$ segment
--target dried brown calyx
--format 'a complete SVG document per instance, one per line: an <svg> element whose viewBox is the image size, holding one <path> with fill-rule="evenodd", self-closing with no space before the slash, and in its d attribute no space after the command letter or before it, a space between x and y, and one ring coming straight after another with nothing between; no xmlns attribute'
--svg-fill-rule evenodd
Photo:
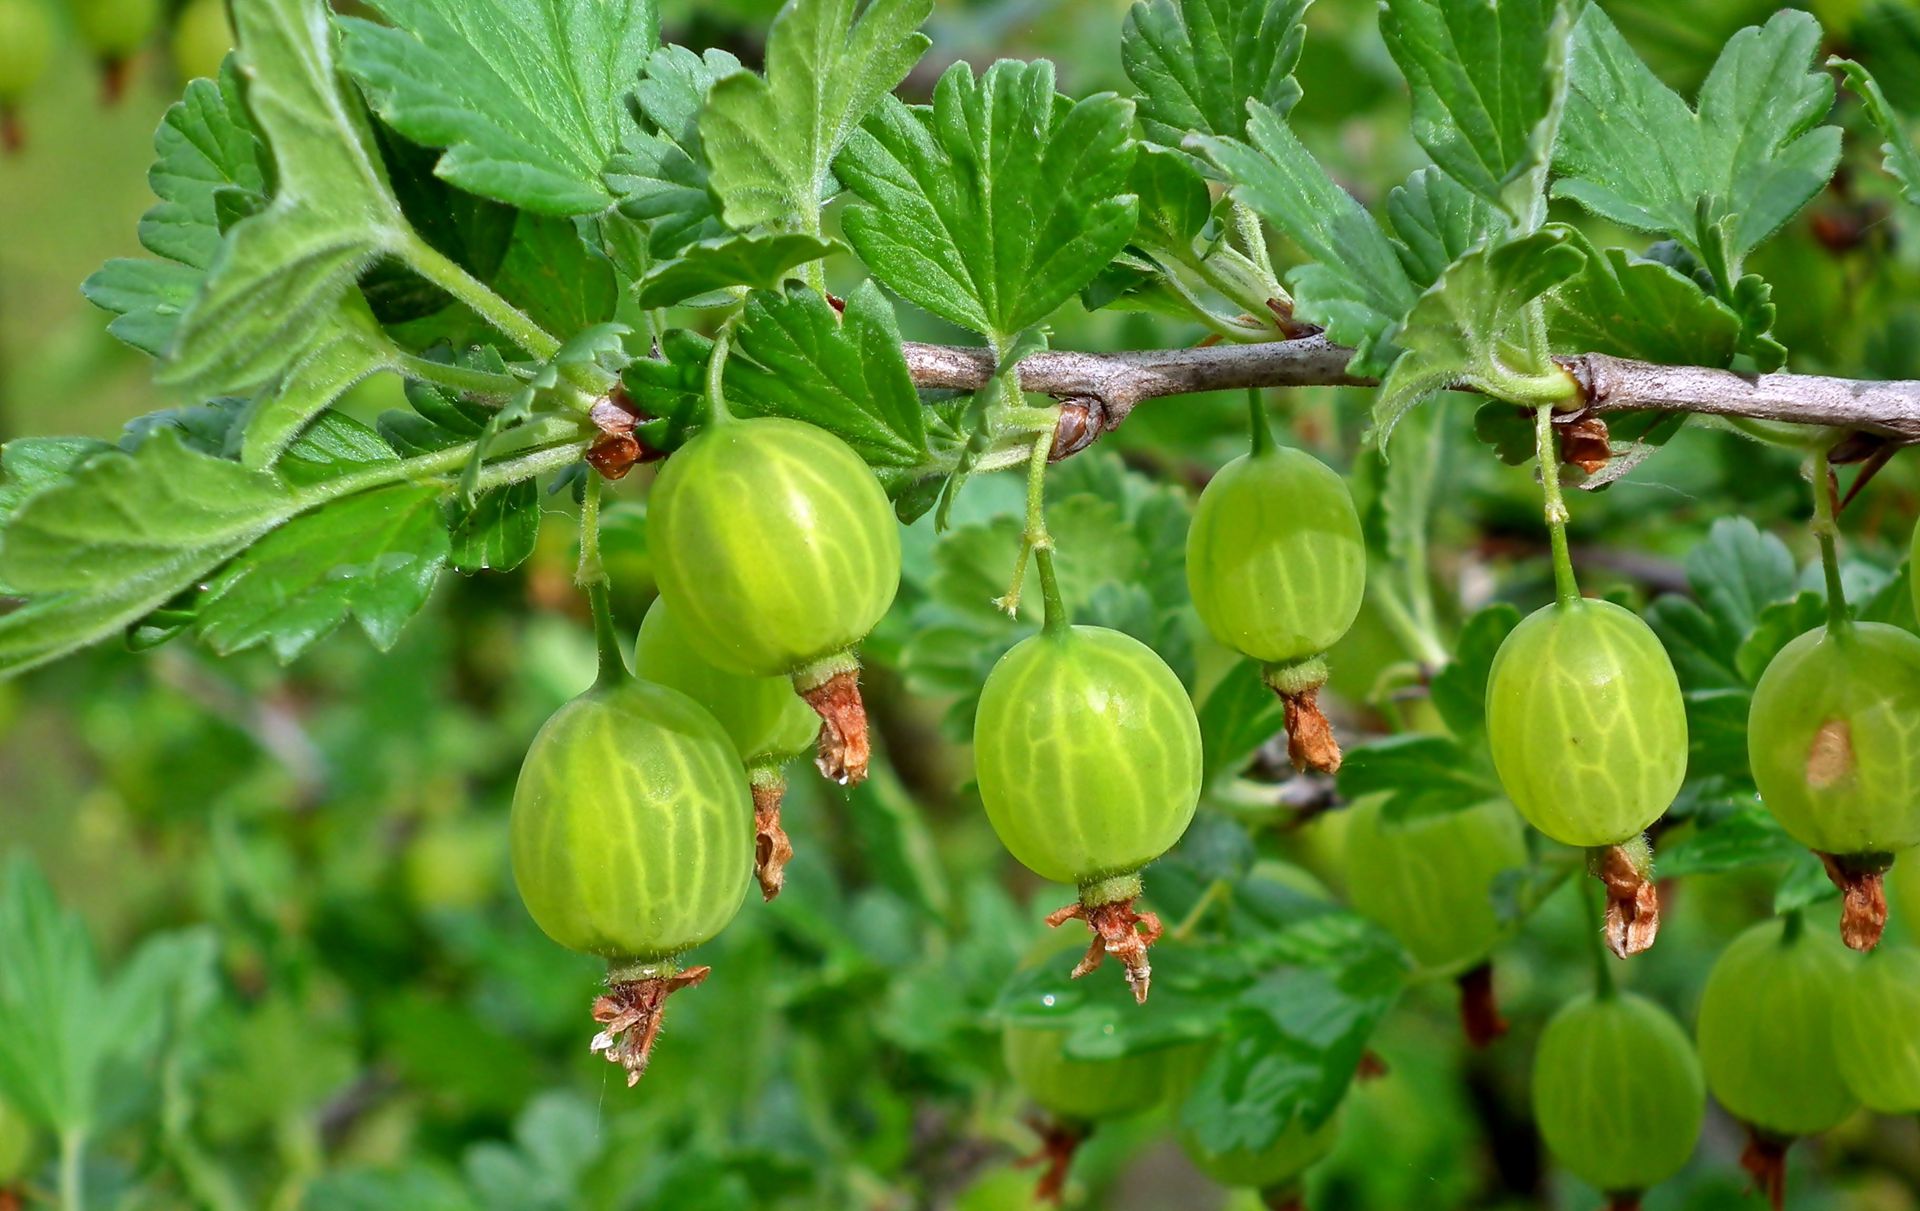
<svg viewBox="0 0 1920 1211"><path fill-rule="evenodd" d="M669 963L636 965L614 969L608 976L608 991L594 1001L592 1014L603 1029L594 1037L590 1048L626 1070L628 1087L635 1086L644 1074L662 1026L666 998L676 991L702 983L711 970L706 966L681 970Z"/></svg>
<svg viewBox="0 0 1920 1211"><path fill-rule="evenodd" d="M1260 1196L1263 1206L1269 1211L1305 1211L1304 1193L1297 1184L1290 1184L1261 1192Z"/></svg>
<svg viewBox="0 0 1920 1211"><path fill-rule="evenodd" d="M868 721L860 689L858 660L850 656L834 657L794 676L795 689L823 721L817 743L816 766L824 777L840 785L853 786L867 778L871 754Z"/></svg>
<svg viewBox="0 0 1920 1211"><path fill-rule="evenodd" d="M1144 1004L1149 996L1151 973L1148 950L1164 931L1157 914L1135 912L1133 905L1142 888L1137 875L1125 875L1083 886L1081 900L1049 914L1045 923L1054 929L1071 920L1084 920L1094 936L1084 957L1070 975L1076 980L1099 968L1109 954L1125 967L1125 976L1137 1003Z"/></svg>
<svg viewBox="0 0 1920 1211"><path fill-rule="evenodd" d="M645 417L621 386L616 385L608 395L595 403L589 413L589 418L602 433L585 453L586 460L607 480L617 480L625 476L636 464L659 459L665 455L641 442L635 434L636 424Z"/></svg>
<svg viewBox="0 0 1920 1211"><path fill-rule="evenodd" d="M1589 870L1605 887L1607 896L1603 932L1607 946L1616 956L1623 959L1645 951L1653 945L1658 934L1660 909L1658 888L1653 875L1652 848L1643 836L1618 845L1594 848L1589 854Z"/></svg>
<svg viewBox="0 0 1920 1211"><path fill-rule="evenodd" d="M1084 1125L1059 1120L1035 1118L1028 1123L1039 1137L1039 1146L1034 1152L1014 1162L1018 1168L1041 1168L1035 1188L1035 1201L1056 1206L1061 1203L1074 1156L1090 1132Z"/></svg>
<svg viewBox="0 0 1920 1211"><path fill-rule="evenodd" d="M120 55L111 55L100 58L98 65L101 87L101 99L104 106L113 107L125 98L131 75L131 62L128 57Z"/></svg>
<svg viewBox="0 0 1920 1211"><path fill-rule="evenodd" d="M26 145L26 131L17 108L10 104L0 102L0 151L10 155L22 152Z"/></svg>
<svg viewBox="0 0 1920 1211"><path fill-rule="evenodd" d="M1879 943L1888 918L1888 907L1884 886L1884 874L1891 864L1892 854L1844 855L1818 853L1828 876L1842 894L1841 936L1847 946L1861 952L1871 951Z"/></svg>
<svg viewBox="0 0 1920 1211"><path fill-rule="evenodd" d="M1605 421L1597 415L1581 415L1563 423L1556 421L1555 428L1559 441L1561 462L1577 465L1585 473L1591 475L1604 470L1613 457L1609 431Z"/></svg>
<svg viewBox="0 0 1920 1211"><path fill-rule="evenodd" d="M1456 980L1460 997L1460 1018L1464 1035L1472 1048L1483 1049L1508 1032L1508 1024L1500 1012L1495 989L1493 963L1489 960L1465 971Z"/></svg>
<svg viewBox="0 0 1920 1211"><path fill-rule="evenodd" d="M1755 1190L1763 1195L1775 1211L1783 1211L1785 1200L1786 1174L1786 1156L1793 1139L1772 1134L1748 1124L1746 1145L1740 1158L1741 1167L1753 1178Z"/></svg>
<svg viewBox="0 0 1920 1211"><path fill-rule="evenodd" d="M1607 1211L1641 1211L1642 1203L1642 1196L1640 1192L1634 1191L1608 1193Z"/></svg>
<svg viewBox="0 0 1920 1211"><path fill-rule="evenodd" d="M1289 758L1297 772L1310 770L1327 774L1337 773L1342 761L1342 753L1329 721L1319 707L1316 697L1329 676L1324 658L1316 656L1293 664L1267 666L1263 672L1264 681L1283 701Z"/></svg>
<svg viewBox="0 0 1920 1211"><path fill-rule="evenodd" d="M781 808L786 786L785 777L778 765L758 767L749 772L754 809L755 843L755 873L765 901L772 901L784 887L784 866L794 854L791 842L781 823Z"/></svg>
<svg viewBox="0 0 1920 1211"><path fill-rule="evenodd" d="M1369 1048L1363 1052L1356 1066L1354 1080L1358 1083L1364 1083L1384 1078L1389 1075L1391 1070L1385 1059Z"/></svg>

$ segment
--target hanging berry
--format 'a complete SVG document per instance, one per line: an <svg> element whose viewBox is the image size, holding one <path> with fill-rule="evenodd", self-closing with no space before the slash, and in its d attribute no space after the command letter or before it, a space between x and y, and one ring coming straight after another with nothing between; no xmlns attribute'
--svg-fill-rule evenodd
<svg viewBox="0 0 1920 1211"><path fill-rule="evenodd" d="M1264 680L1284 700L1290 757L1297 769L1338 770L1341 751L1316 698L1328 675L1324 653L1348 631L1359 611L1365 587L1366 553L1359 518L1344 480L1310 454L1275 444L1258 392L1250 393L1252 450L1217 471L1201 494L1189 529L1186 556L1189 591L1198 614L1217 641L1262 663Z"/></svg>

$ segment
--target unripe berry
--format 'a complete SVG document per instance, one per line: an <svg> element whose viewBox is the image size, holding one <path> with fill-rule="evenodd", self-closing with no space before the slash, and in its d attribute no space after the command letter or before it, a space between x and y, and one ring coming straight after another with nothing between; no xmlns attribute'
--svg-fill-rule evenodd
<svg viewBox="0 0 1920 1211"><path fill-rule="evenodd" d="M1835 1014L1835 1053L1848 1089L1868 1108L1884 1114L1920 1114L1920 949L1890 945L1881 947L1860 962L1839 999Z"/></svg>
<svg viewBox="0 0 1920 1211"><path fill-rule="evenodd" d="M1157 919L1132 912L1132 901L1140 892L1139 870L1177 842L1193 817L1201 788L1202 760L1198 720L1182 682L1150 648L1121 632L1099 627L1053 625L1013 647L996 663L982 690L973 733L979 793L994 829L1011 854L1041 877L1078 886L1081 902L1054 915L1053 923L1083 916L1097 934L1077 974L1085 974L1107 953L1123 961L1137 997L1145 1001L1150 973L1145 951L1158 932ZM1144 940L1134 927L1143 921L1148 926Z"/></svg>
<svg viewBox="0 0 1920 1211"><path fill-rule="evenodd" d="M1576 998L1557 1013L1539 1039L1532 1077L1532 1101L1536 1123L1555 1160L1584 1181L1611 1195L1642 1192L1677 1173L1692 1155L1703 1125L1706 1089L1699 1059L1681 1026L1658 1004L1632 993L1610 992Z"/></svg>

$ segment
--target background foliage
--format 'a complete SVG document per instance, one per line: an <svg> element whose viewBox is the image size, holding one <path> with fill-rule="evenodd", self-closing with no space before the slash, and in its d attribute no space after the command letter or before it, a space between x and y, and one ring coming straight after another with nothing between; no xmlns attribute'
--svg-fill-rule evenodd
<svg viewBox="0 0 1920 1211"><path fill-rule="evenodd" d="M937 542L928 516L908 528L902 599L868 645L869 695L885 750L874 780L847 796L796 777L789 822L800 853L780 901L748 912L704 954L715 976L678 1003L653 1071L635 1096L580 1045L580 1007L598 972L540 937L513 896L502 844L510 783L532 730L593 675L564 498L543 498L538 536L476 522L436 559L508 574L443 577L419 619L406 599L326 600L314 619L250 631L256 609L200 616L203 649L97 650L0 685L0 840L15 855L0 880L0 986L36 992L0 1000L0 1162L19 1138L18 1190L49 1190L64 1135L100 1205L316 1208L995 1208L1025 1205L1003 1168L1033 1142L998 1063L997 1016L1035 1015L1042 981L1012 975L1059 889L1035 885L999 850L965 781L972 697L993 658L1024 631L992 609L1019 538L1020 485L1001 475L971 483ZM1599 1197L1550 1171L1526 1118L1530 1042L1553 1009L1587 982L1582 915L1542 854L1542 905L1497 963L1513 1034L1483 1054L1462 1047L1446 982L1399 985L1388 943L1345 914L1241 894L1232 909L1277 939L1256 973L1233 947L1166 948L1153 1016L1117 1045L1219 1033L1270 1056L1308 1047L1316 1078L1354 1062L1368 1025L1390 1074L1353 1090L1342 1145L1312 1180L1317 1208L1596 1207ZM1776 903L1828 903L1820 872L1755 810L1745 771L1745 698L1771 652L1822 615L1801 479L1790 455L1695 426L1607 490L1573 500L1573 538L1587 588L1645 608L1678 664L1694 721L1693 775L1663 846L1663 874L1680 876L1661 943L1627 977L1689 1020L1710 955ZM1338 723L1349 738L1419 729L1427 739L1356 752L1345 790L1470 781L1481 763L1468 720L1508 602L1526 610L1551 594L1536 485L1476 442L1474 402L1458 396L1408 417L1393 465L1360 454L1372 396L1316 388L1274 397L1286 439L1351 472L1389 579L1425 549L1443 587L1424 626L1461 661L1426 692L1408 666L1421 659L1372 607L1333 655ZM1302 824L1267 739L1277 712L1192 620L1176 553L1195 487L1245 440L1237 398L1156 401L1052 476L1050 519L1075 614L1147 636L1196 690L1208 743L1209 798L1187 841L1152 873L1156 906L1177 921L1215 879L1240 884L1259 857L1288 857L1339 890L1338 811ZM128 97L103 111L88 63L69 39L54 79L24 106L32 142L0 175L0 437L116 430L126 418L244 384L202 380L159 390L74 287L109 256L137 256L154 127L180 87L163 55L142 53ZM1771 335L1727 305L1690 323L1761 362L1777 340L1803 370L1920 378L1919 262L1869 137L1852 140L1839 178L1771 244L1735 225L1719 253L1774 285ZM1325 0L1312 8L1295 89L1244 80L1375 213L1424 158L1421 131L1371 4ZM938 103L964 106L997 56L1052 57L1064 93L1135 92L1121 68L1124 6L1100 0L941 3L925 23L934 43L901 92L924 102L951 60L974 64ZM1062 300L1035 258L1109 256L1133 219L1096 210L1062 247L994 247L992 263L1028 265L1029 298L949 287L889 273L907 338L1007 341ZM407 133L471 151L454 183L491 188L495 153L555 166L514 180L523 213L475 205L450 238L540 248L536 234L607 201L568 193L570 146L514 147L509 120L408 131L399 69L383 112ZM1795 1158L1794 1208L1920 1208L1920 1126L1863 1115ZM1121 1209L1220 1202L1165 1140L1164 1113L1102 1131L1075 1171L1085 1205ZM1730 35L1773 11L1744 0L1617 0L1604 6L1624 40L1690 98ZM1846 512L1848 577L1863 614L1913 626L1901 560L1920 479L1898 458ZM1873 68L1894 112L1920 113L1920 14L1900 0L1814 4L1829 43ZM892 103L841 163L853 202L829 216L876 269L890 253L862 207L938 209L948 199L884 193L888 162L927 151ZM954 437L851 347L838 355L875 406L862 455L906 468ZM818 193L830 151L759 148L724 136L707 154L733 200ZM1704 261L1716 248L1691 215L1646 214L1604 169L1638 154L1594 143L1569 193L1611 221L1666 233ZM1150 312L1067 309L1053 318L1057 348L1157 347L1198 340L1199 326ZM355 389L348 412L432 445L478 422L384 374ZM609 318L612 282L558 241L495 281L547 272L569 289L529 289L569 329ZM1317 1106L1339 1094L1275 1080L1231 1090L1214 1074L1189 1111L1218 1131L1270 1132L1275 1104ZM769 3L667 4L671 39L760 61ZM1742 1206L1731 1124L1715 1118L1692 1169L1648 1199L1652 1210ZM636 505L613 503L605 539L623 621L635 625L652 591ZM821 320L795 291L737 347L728 372L779 381L780 338ZM1122 117L1117 99L1050 115L1059 147L1094 153ZM1041 159L997 178L1021 206L1062 176L1097 196L1104 184ZM1141 105L1145 127L1214 129L1212 98ZM293 234L357 240L368 216L334 214L323 196ZM401 36L368 28L348 43L356 71L378 78ZM186 222L144 247L184 265L206 255ZM446 75L513 102L483 57L446 63ZM1301 1039L1301 1019L1328 1004L1355 1015L1340 1037ZM793 99L734 78L732 108L778 112ZM1353 279L1416 290L1390 249ZM581 156L610 147L608 115L578 114ZM894 320L855 293L847 321L887 339ZM1697 115L1660 110L1662 139L1712 125L1707 99ZM1702 152L1705 189L1779 163L1721 165ZM1108 989L1075 987L1051 1012L1092 1015ZM343 313L334 355L378 363ZM721 232L712 216L668 237L679 253ZM1327 953L1363 956L1313 1000ZM182 433L146 457L193 458L191 416ZM919 9L886 3L867 19L911 28ZM876 85L844 69L826 77L851 94ZM1441 161L1472 180L1475 148ZM672 145L632 153L675 165Z"/></svg>

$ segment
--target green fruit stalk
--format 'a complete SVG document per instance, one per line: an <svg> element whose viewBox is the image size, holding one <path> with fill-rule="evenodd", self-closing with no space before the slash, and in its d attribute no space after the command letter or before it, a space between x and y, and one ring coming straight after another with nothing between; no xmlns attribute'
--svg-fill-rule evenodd
<svg viewBox="0 0 1920 1211"><path fill-rule="evenodd" d="M1346 633L1360 610L1365 587L1366 553L1359 518L1344 480L1329 468L1306 453L1274 444L1257 392L1251 396L1253 451L1227 464L1208 482L1196 506L1187 540L1186 563L1190 594L1201 620L1220 643L1263 663L1265 680L1284 700L1290 757L1297 769L1338 770L1342 754L1330 726L1317 704L1317 693L1328 677L1324 653Z"/></svg>
<svg viewBox="0 0 1920 1211"><path fill-rule="evenodd" d="M1387 813L1383 799L1368 797L1353 803L1345 837L1345 875L1353 908L1390 931L1428 973L1460 979L1463 1029L1473 1046L1485 1046L1506 1031L1494 999L1489 955L1513 930L1496 912L1493 888L1504 873L1525 868L1530 857L1521 820L1507 803L1495 799L1464 810L1416 814L1399 819Z"/></svg>
<svg viewBox="0 0 1920 1211"><path fill-rule="evenodd" d="M1758 924L1734 940L1715 963L1704 990L1697 1026L1699 1053L1709 1089L1726 1110L1749 1126L1750 1143L1741 1161L1779 1208L1784 1198L1785 1152L1793 1137L1827 1131L1855 1111L1858 1102L1845 1083L1834 1046L1837 1010L1851 984L1849 953L1829 936L1806 928L1798 914Z"/></svg>
<svg viewBox="0 0 1920 1211"><path fill-rule="evenodd" d="M651 491L647 534L660 590L696 654L719 669L749 677L785 676L822 719L818 761L823 774L846 785L864 780L870 755L865 714L859 691L857 646L888 609L898 588L901 561L898 525L884 491L865 464L845 443L821 429L784 418L718 419L669 457Z"/></svg>
<svg viewBox="0 0 1920 1211"><path fill-rule="evenodd" d="M1691 1042L1672 1016L1650 999L1609 989L1571 1001L1549 1022L1538 1043L1532 1077L1532 1106L1543 1140L1560 1165L1608 1195L1613 1211L1637 1209L1639 1194L1676 1174L1691 1157L1701 1132L1705 1107L1704 1075Z"/></svg>
<svg viewBox="0 0 1920 1211"><path fill-rule="evenodd" d="M1834 1046L1841 1073L1853 1096L1870 1109L1883 1114L1904 1115L1920 1113L1920 950L1905 946L1884 945L1858 964L1835 1010Z"/></svg>
<svg viewBox="0 0 1920 1211"><path fill-rule="evenodd" d="M1670 806L1686 775L1688 740L1684 703L1673 665L1653 632L1637 615L1613 603L1574 596L1544 607L1523 620L1501 645L1491 668L1487 692L1487 722L1494 765L1510 799L1528 823L1556 841L1593 850L1592 869L1608 887L1607 940L1622 957L1651 947L1658 930L1658 902L1642 832Z"/></svg>
<svg viewBox="0 0 1920 1211"><path fill-rule="evenodd" d="M53 53L55 34L52 18L46 6L47 0L0 0L0 149L12 154L24 148L25 136L18 114L18 105L25 95L46 73Z"/></svg>
<svg viewBox="0 0 1920 1211"><path fill-rule="evenodd" d="M1122 962L1137 1000L1146 1001L1151 973L1146 951L1161 930L1157 917L1132 909L1141 889L1140 870L1179 840L1193 816L1201 789L1202 759L1198 720L1180 680L1150 648L1129 636L1106 628L1066 625L1051 605L1047 628L1013 647L996 663L981 692L974 732L978 787L990 821L1006 848L1035 874L1080 888L1079 902L1052 914L1050 926L1084 918L1095 937L1075 976L1094 970L1108 953Z"/></svg>
<svg viewBox="0 0 1920 1211"><path fill-rule="evenodd" d="M699 656L663 598L657 598L643 618L634 649L638 676L684 693L706 708L727 732L748 773L754 799L755 869L764 900L771 901L784 886L784 867L794 851L779 817L785 790L784 763L813 744L820 727L817 717L795 693L791 681L781 677L750 677L719 669Z"/></svg>
<svg viewBox="0 0 1920 1211"><path fill-rule="evenodd" d="M752 870L751 797L742 764L726 732L702 706L677 691L622 675L609 677L556 712L535 736L516 784L509 829L513 875L527 910L544 932L562 946L609 961L608 993L595 1001L594 1017L603 1027L593 1047L626 1069L630 1086L644 1074L668 994L704 980L709 968L681 969L680 956L717 935L738 914Z"/></svg>
<svg viewBox="0 0 1920 1211"><path fill-rule="evenodd" d="M1779 651L1756 685L1750 710L1748 737L1750 765L1763 802L1789 835L1816 852L1845 896L1842 937L1855 950L1871 949L1880 937L1888 914L1882 878L1897 851L1920 845L1920 642L1913 634L1889 625L1844 620L1800 635Z"/></svg>

